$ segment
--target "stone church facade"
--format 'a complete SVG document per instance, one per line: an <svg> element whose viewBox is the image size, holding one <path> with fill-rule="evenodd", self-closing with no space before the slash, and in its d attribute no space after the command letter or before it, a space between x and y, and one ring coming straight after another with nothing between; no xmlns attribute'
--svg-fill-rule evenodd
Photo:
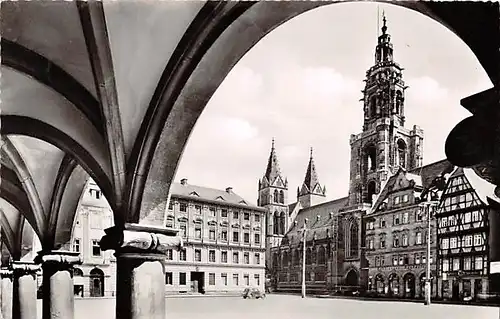
<svg viewBox="0 0 500 319"><path fill-rule="evenodd" d="M364 114L362 133L350 136L351 151L349 191L346 197L325 202L325 187L320 184L311 155L304 182L297 194L297 202L285 206L288 184L279 170L274 141L265 176L259 183L259 205L268 208L267 270L277 291L299 291L302 279L303 233L302 229L306 226L306 285L309 292L317 293L374 289L371 269L376 267L373 256L367 256L367 224L372 222L370 217L376 202L387 202L388 191L383 191L390 179L401 171L410 172L419 179L423 161L423 130L416 125L409 129L405 127L405 91L407 87L403 79L403 68L393 60L393 49L385 18L375 51L375 63L366 73L365 86L362 99ZM284 196L278 195L279 203L269 201L275 191ZM397 210L414 209L409 203L404 203ZM274 227L275 223L280 223L280 227Z"/></svg>

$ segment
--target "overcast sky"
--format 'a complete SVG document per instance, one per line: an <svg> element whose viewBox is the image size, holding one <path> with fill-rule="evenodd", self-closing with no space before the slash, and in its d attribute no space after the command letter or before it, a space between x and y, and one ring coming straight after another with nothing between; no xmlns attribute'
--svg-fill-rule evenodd
<svg viewBox="0 0 500 319"><path fill-rule="evenodd" d="M252 204L256 204L258 179L264 175L270 150L272 136L275 140L281 171L289 182L288 203L296 202L296 188L302 184L309 158L309 148L314 147L314 157L320 182L327 187L327 200L346 196L349 183L350 135L361 132L363 117L360 99L366 70L373 65L377 34L377 3L345 3L325 6L298 16L271 32L243 57L230 73L208 104L200 118L188 142L175 179L187 178L190 184L224 189L228 186ZM444 143L449 132L460 120L470 115L460 104L460 99L491 87L491 82L470 49L453 33L433 20L417 12L391 5L379 4L380 13L385 10L388 29L394 45L394 58L404 69L403 78L408 86L405 103L406 127L412 127L415 123L424 129L424 165L445 158Z"/></svg>

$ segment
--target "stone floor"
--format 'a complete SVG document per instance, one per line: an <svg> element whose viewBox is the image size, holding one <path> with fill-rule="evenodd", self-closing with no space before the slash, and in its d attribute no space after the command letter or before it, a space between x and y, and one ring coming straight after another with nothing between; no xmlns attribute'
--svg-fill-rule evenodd
<svg viewBox="0 0 500 319"><path fill-rule="evenodd" d="M302 300L299 296L269 295L263 300L246 300L236 297L207 297L167 298L166 302L167 306L168 319L222 319L229 318L233 319L262 318L285 319L302 319L306 318L325 319L359 319L363 318L376 319L424 319L439 318L462 319L499 319L499 308L490 307L444 305L435 304L430 306L415 303L399 302L383 302L352 300L307 298ZM77 299L75 303L75 319L105 319L114 318L115 299ZM41 319L41 301L38 305L39 317Z"/></svg>

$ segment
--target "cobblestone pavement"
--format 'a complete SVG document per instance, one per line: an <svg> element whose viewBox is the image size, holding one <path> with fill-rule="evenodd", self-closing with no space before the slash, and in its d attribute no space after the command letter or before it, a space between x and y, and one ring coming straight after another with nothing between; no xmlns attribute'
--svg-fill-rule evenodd
<svg viewBox="0 0 500 319"><path fill-rule="evenodd" d="M281 319L305 319L309 318L320 319L427 319L433 318L468 319L499 319L499 308L491 307L444 305L434 304L428 307L422 304L403 302L384 302L353 300L307 298L302 300L299 296L269 295L263 300L246 300L236 297L212 297L170 298L166 299L168 319L223 319L227 318L236 319L264 318ZM115 299L76 299L75 304L75 319L107 319L114 318ZM39 318L41 318L41 301L38 302Z"/></svg>

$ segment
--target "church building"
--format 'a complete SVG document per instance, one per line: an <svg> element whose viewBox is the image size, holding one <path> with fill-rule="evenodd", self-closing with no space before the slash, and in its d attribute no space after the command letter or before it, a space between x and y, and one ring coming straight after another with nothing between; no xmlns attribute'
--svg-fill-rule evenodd
<svg viewBox="0 0 500 319"><path fill-rule="evenodd" d="M308 292L313 293L340 292L360 290L376 290L401 296L420 293L418 277L421 273L423 240L414 247L417 236L424 236L424 232L416 235L423 221L416 212L420 192L438 175L450 170L451 165L446 160L423 166L423 130L415 125L411 128L405 127L405 92L407 87L403 79L403 69L393 58L394 51L384 16L383 24L374 55L374 65L366 71L365 86L362 99L364 114L362 132L350 137L351 154L349 191L346 197L325 201L325 187L320 184L311 155L304 182L298 192L296 202L286 206L288 183L279 170L274 142L265 176L259 183L259 206L267 207L267 271L278 291L298 292L301 288L302 274L303 239L306 241L305 261L306 265L305 279ZM419 265L410 287L403 284L403 268L407 268L410 253ZM394 271L394 267L402 268L397 273L398 282L390 282L390 276ZM403 239L405 231L412 234L413 245L409 244L409 234ZM378 277L381 283L374 282L378 273L384 273ZM396 256L391 252L395 249L399 249ZM382 233L390 235L382 240Z"/></svg>

